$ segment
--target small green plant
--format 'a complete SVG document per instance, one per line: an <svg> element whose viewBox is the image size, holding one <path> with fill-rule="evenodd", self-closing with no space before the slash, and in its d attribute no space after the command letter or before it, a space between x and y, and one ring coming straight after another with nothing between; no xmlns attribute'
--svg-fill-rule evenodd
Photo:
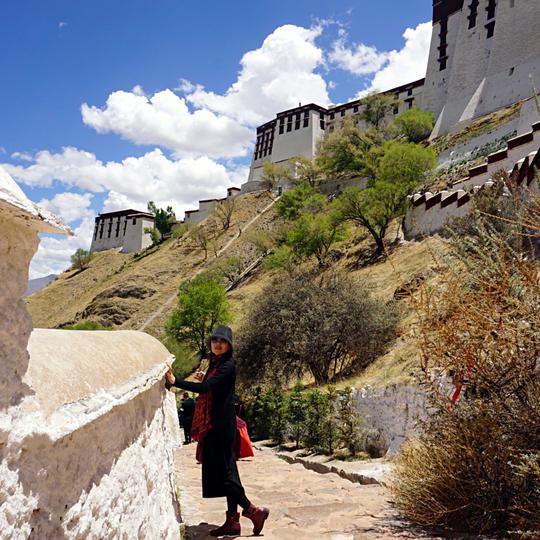
<svg viewBox="0 0 540 540"><path fill-rule="evenodd" d="M71 257L72 268L76 270L80 270L81 271L87 268L90 262L93 257L93 253L90 252L79 247Z"/></svg>
<svg viewBox="0 0 540 540"><path fill-rule="evenodd" d="M347 448L351 456L355 456L361 449L361 434L362 420L355 401L350 387L348 387L338 392L337 409L337 413L339 422L338 427L338 440L340 444Z"/></svg>
<svg viewBox="0 0 540 540"><path fill-rule="evenodd" d="M297 382L287 398L286 405L286 416L293 441L296 442L294 443L297 450L304 435L306 418L306 400L304 394L302 393L303 387L300 381Z"/></svg>
<svg viewBox="0 0 540 540"><path fill-rule="evenodd" d="M96 330L112 330L112 328L106 327L96 322L92 321L83 321L76 324L62 327L66 330L87 330L91 331Z"/></svg>

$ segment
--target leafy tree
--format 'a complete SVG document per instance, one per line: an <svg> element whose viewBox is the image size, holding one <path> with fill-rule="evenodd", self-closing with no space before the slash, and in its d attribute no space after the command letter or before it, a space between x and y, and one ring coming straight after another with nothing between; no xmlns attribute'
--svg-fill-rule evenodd
<svg viewBox="0 0 540 540"><path fill-rule="evenodd" d="M336 409L337 407L337 392L334 386L330 385L327 389L325 396L324 395L327 405L327 409L322 421L321 428L321 432L322 436L321 441L321 445L329 455L333 454L338 443L339 429Z"/></svg>
<svg viewBox="0 0 540 540"><path fill-rule="evenodd" d="M245 237L245 241L253 245L259 255L267 255L275 244L275 240L273 232L260 229L252 229L248 231Z"/></svg>
<svg viewBox="0 0 540 540"><path fill-rule="evenodd" d="M269 192L274 191L277 189L279 182L290 177L290 170L285 166L268 161L263 163L263 170L260 182L261 187Z"/></svg>
<svg viewBox="0 0 540 540"><path fill-rule="evenodd" d="M433 128L434 120L433 113L416 108L411 108L397 116L394 121L393 124L397 129L399 133L405 136L409 142L418 143L426 139L430 134Z"/></svg>
<svg viewBox="0 0 540 540"><path fill-rule="evenodd" d="M327 394L325 394L318 389L314 389L306 394L306 416L304 437L303 442L308 449L320 449L324 444L324 437L325 421L329 412L329 406Z"/></svg>
<svg viewBox="0 0 540 540"><path fill-rule="evenodd" d="M155 223L155 227L160 233L162 237L170 233L174 224L176 223L176 217L174 212L171 206L167 206L166 210L157 207L153 201L149 201L148 206L147 204L148 211L154 215Z"/></svg>
<svg viewBox="0 0 540 540"><path fill-rule="evenodd" d="M232 216L235 208L236 202L234 198L229 197L224 200L219 202L216 207L214 211L217 218L221 224L223 230L228 230L230 227Z"/></svg>
<svg viewBox="0 0 540 540"><path fill-rule="evenodd" d="M288 234L287 244L299 258L307 258L314 255L318 262L320 267L325 265L330 249L334 243L344 238L344 229L341 223L334 214L328 213L320 213L316 214L306 213L300 216L295 222Z"/></svg>
<svg viewBox="0 0 540 540"><path fill-rule="evenodd" d="M291 166L294 170L294 176L293 181L298 184L306 184L317 191L321 183L325 178L325 174L319 165L315 160L309 159L303 156L297 156L290 159Z"/></svg>
<svg viewBox="0 0 540 540"><path fill-rule="evenodd" d="M226 259L219 262L215 267L218 272L221 273L228 283L232 284L238 279L246 265L246 261L242 257L236 256L231 256Z"/></svg>
<svg viewBox="0 0 540 540"><path fill-rule="evenodd" d="M360 129L353 119L349 118L345 120L340 129L326 135L319 144L317 149L316 162L327 177L334 178L359 176L373 178L377 156L377 145L380 135L374 131L370 132Z"/></svg>
<svg viewBox="0 0 540 540"><path fill-rule="evenodd" d="M306 400L302 392L303 386L300 381L297 381L293 389L287 397L286 408L286 416L296 448L297 450L299 447L300 441L303 437L305 428L306 414Z"/></svg>
<svg viewBox="0 0 540 540"><path fill-rule="evenodd" d="M384 252L384 239L388 226L392 219L404 215L407 208L407 196L412 189L421 182L425 174L435 166L435 157L432 149L409 143L401 143L393 141L385 145L385 152L378 165L376 179L370 183L369 187L363 190L356 187L346 188L336 202L337 211L343 220L350 220L363 227L369 232L375 241L378 253Z"/></svg>
<svg viewBox="0 0 540 540"><path fill-rule="evenodd" d="M174 310L165 327L167 335L173 337L179 342L185 342L194 347L203 356L206 351L206 338L217 324L227 323L231 320L230 307L226 297L225 290L219 278L209 273L203 273L190 280L185 282L180 286L178 300L178 307Z"/></svg>
<svg viewBox="0 0 540 540"><path fill-rule="evenodd" d="M75 253L71 257L71 261L73 269L79 270L83 270L87 268L90 262L93 257L93 253L90 252L81 248L78 248Z"/></svg>
<svg viewBox="0 0 540 540"><path fill-rule="evenodd" d="M308 183L304 182L292 189L285 192L275 206L277 213L286 220L296 220L305 208L311 198L316 195L316 190Z"/></svg>
<svg viewBox="0 0 540 540"><path fill-rule="evenodd" d="M377 129L382 126L386 116L396 107L399 105L400 101L394 94L386 94L375 92L365 97L362 101L363 110L360 114L360 117L369 124Z"/></svg>
<svg viewBox="0 0 540 540"><path fill-rule="evenodd" d="M206 261L208 257L208 251L212 246L212 240L214 236L213 232L210 228L203 225L198 225L193 227L190 233L190 237L196 247L198 247L203 250L204 254L204 260Z"/></svg>
<svg viewBox="0 0 540 540"><path fill-rule="evenodd" d="M281 275L262 290L252 303L244 324L238 331L237 361L239 368L239 378L246 380L266 380L278 386L287 382L310 374L318 384L325 384L339 374L351 374L368 365L385 350L387 344L395 338L398 313L395 303L386 303L372 299L366 287L338 274L332 274L316 277L304 274Z"/></svg>
<svg viewBox="0 0 540 540"><path fill-rule="evenodd" d="M269 270L281 269L291 274L295 270L298 263L298 259L289 245L282 245L275 248L273 252L264 259L263 264L264 269L268 271Z"/></svg>

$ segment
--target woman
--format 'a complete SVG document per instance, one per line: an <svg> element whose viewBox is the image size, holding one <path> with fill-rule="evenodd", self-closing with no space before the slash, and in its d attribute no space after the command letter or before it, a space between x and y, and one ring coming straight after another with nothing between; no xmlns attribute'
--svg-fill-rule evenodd
<svg viewBox="0 0 540 540"><path fill-rule="evenodd" d="M199 441L197 451L198 457L202 464L202 490L204 498L227 497L227 508L225 524L209 533L213 536L240 535L240 517L238 511L238 504L243 510L242 515L250 519L254 524L253 535L259 535L269 514L269 509L254 506L247 498L241 483L236 463L236 417L234 405L235 383L236 378L234 361L232 357L233 347L232 330L226 326L217 326L209 339L211 352L210 365L206 373L197 372L196 377L203 382L192 382L176 379L171 370L166 373L166 379L168 383L181 389L199 393L192 425L192 439Z"/></svg>

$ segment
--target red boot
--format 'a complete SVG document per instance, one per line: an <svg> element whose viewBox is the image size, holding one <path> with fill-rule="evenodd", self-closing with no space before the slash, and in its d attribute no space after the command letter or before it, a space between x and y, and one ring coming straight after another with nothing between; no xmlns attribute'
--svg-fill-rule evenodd
<svg viewBox="0 0 540 540"><path fill-rule="evenodd" d="M241 527L239 521L240 517L239 513L232 514L226 513L226 519L224 524L218 528L210 531L210 535L215 537L222 536L240 536L241 532Z"/></svg>
<svg viewBox="0 0 540 540"><path fill-rule="evenodd" d="M243 510L242 515L248 518L252 521L254 525L253 532L254 535L259 535L263 528L265 521L269 514L269 509L262 507L257 507L252 504L247 510Z"/></svg>

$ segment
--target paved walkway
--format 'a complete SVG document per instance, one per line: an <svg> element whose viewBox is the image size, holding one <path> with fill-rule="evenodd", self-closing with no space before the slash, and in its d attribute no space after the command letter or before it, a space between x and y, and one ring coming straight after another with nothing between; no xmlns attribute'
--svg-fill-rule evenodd
<svg viewBox="0 0 540 540"><path fill-rule="evenodd" d="M334 474L320 474L305 468L300 464L289 464L269 452L256 451L255 458L239 462L240 473L247 494L253 503L270 507L270 516L263 531L264 540L350 540L406 538L434 539L439 537L425 535L399 520L388 499L388 495L384 488L378 485L362 485L353 483ZM187 526L187 540L198 540L211 538L207 532L224 521L226 499L201 499L200 468L194 461L195 443L177 450L176 459L183 519ZM242 537L250 537L252 532L251 522L241 517Z"/></svg>

